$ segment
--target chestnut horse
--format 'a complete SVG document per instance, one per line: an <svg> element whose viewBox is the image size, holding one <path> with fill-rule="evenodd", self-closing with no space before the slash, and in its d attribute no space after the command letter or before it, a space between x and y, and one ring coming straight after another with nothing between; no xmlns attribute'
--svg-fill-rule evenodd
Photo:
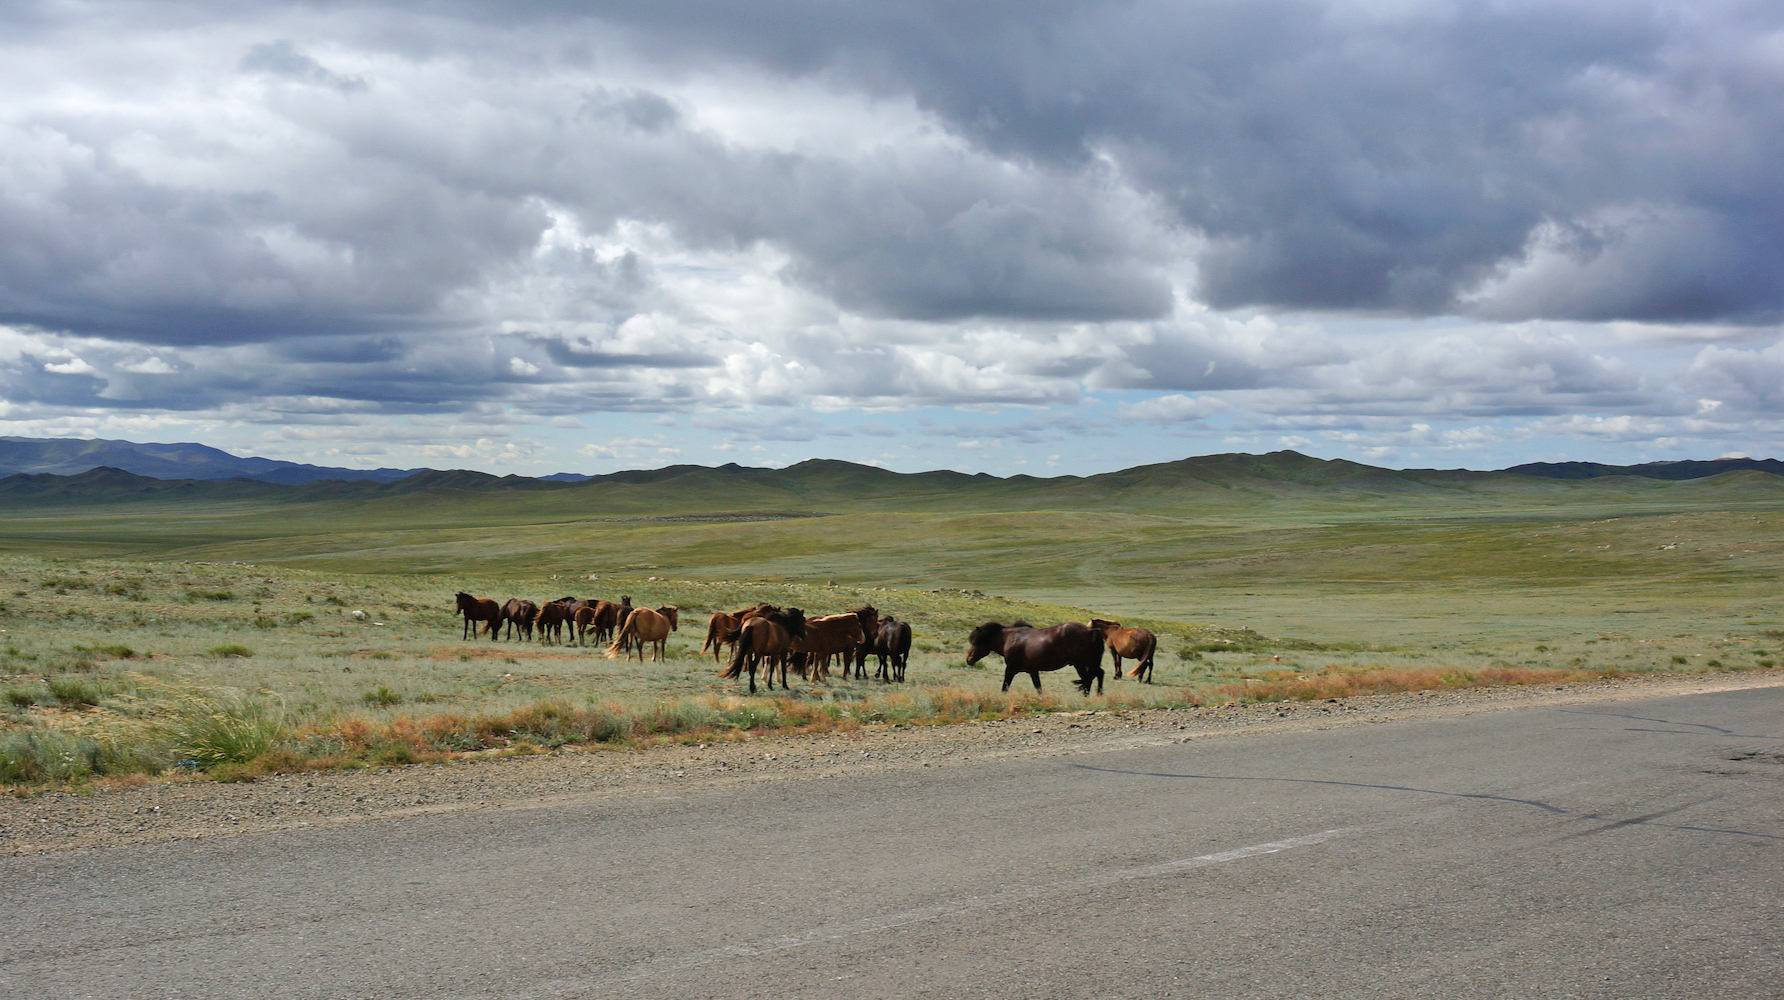
<svg viewBox="0 0 1784 1000"><path fill-rule="evenodd" d="M1089 626L1103 633L1114 665L1114 676L1118 679L1122 677L1121 661L1124 656L1137 660L1137 664L1132 673L1135 680L1151 683L1157 639L1153 632L1144 628L1123 628L1120 623L1101 619L1092 619Z"/></svg>
<svg viewBox="0 0 1784 1000"><path fill-rule="evenodd" d="M616 658L631 644L636 644L640 662L644 660L645 644L653 644L653 659L658 662L666 660L666 642L669 632L678 629L678 608L674 606L664 606L653 610L646 608L635 609L620 628L618 634L605 653L610 658Z"/></svg>
<svg viewBox="0 0 1784 1000"><path fill-rule="evenodd" d="M804 635L793 639L791 649L795 657L795 666L803 676L809 676L814 683L828 681L829 663L832 657L842 657L845 679L848 669L862 640L862 631L858 616L852 612L806 619Z"/></svg>
<svg viewBox="0 0 1784 1000"><path fill-rule="evenodd" d="M774 668L780 666L782 687L787 688L787 664L793 639L805 635L804 613L798 608L788 608L744 621L738 634L731 663L721 675L721 679L737 678L745 668L750 672L750 693L756 693L756 676L760 663L767 661L767 685L772 690L774 686Z"/></svg>
<svg viewBox="0 0 1784 1000"><path fill-rule="evenodd" d="M974 629L969 636L968 665L974 664L991 652L1001 655L1006 664L1002 690L1007 692L1014 677L1021 673L1028 673L1037 692L1041 690L1039 673L1072 665L1078 673L1076 684L1082 693L1089 694L1092 684L1102 693L1104 674L1101 664L1104 642L1103 634L1081 623L1068 622L1048 628L1038 628L1018 623L1008 626L998 623L986 623Z"/></svg>
<svg viewBox="0 0 1784 1000"><path fill-rule="evenodd" d="M457 612L464 616L464 639L470 639L474 633L472 622L486 623L492 641L496 638L502 622L502 607L492 598L477 598L465 592L456 592Z"/></svg>
<svg viewBox="0 0 1784 1000"><path fill-rule="evenodd" d="M877 632L869 641L880 663L875 676L885 682L904 682L909 653L912 643L912 633L909 624L898 620L889 615L881 618Z"/></svg>

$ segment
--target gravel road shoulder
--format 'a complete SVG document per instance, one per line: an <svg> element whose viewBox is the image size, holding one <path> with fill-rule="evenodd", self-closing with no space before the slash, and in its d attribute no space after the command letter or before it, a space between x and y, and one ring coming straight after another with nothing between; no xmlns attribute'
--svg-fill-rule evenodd
<svg viewBox="0 0 1784 1000"><path fill-rule="evenodd" d="M17 855L246 834L299 827L321 828L429 813L527 809L613 797L685 792L689 789L771 781L818 780L859 773L949 766L1000 758L1054 756L1195 740L1231 738L1518 709L1784 686L1784 669L1733 675L1654 676L1572 684L1427 692L1223 708L1105 711L936 726L869 727L855 731L738 739L704 744L666 744L640 749L567 749L532 756L471 758L373 770L280 775L250 783L224 784L196 778L133 787L43 793L0 799L0 853Z"/></svg>

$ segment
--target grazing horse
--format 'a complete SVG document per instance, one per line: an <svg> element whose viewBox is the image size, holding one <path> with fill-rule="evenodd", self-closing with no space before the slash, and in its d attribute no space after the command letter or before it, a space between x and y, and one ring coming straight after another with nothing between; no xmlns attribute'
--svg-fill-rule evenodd
<svg viewBox="0 0 1784 1000"><path fill-rule="evenodd" d="M717 612L710 616L707 636L699 652L704 653L710 648L715 658L715 664L720 663L724 645L735 645L737 635L744 621L779 609L765 602L733 613Z"/></svg>
<svg viewBox="0 0 1784 1000"><path fill-rule="evenodd" d="M845 668L844 673L846 679L849 675L848 669L852 660L856 679L865 679L865 663L867 658L873 651L873 645L879 629L880 618L876 608L870 605L866 605L854 612L862 628L863 638L851 657L845 659L844 664Z"/></svg>
<svg viewBox="0 0 1784 1000"><path fill-rule="evenodd" d="M580 645L591 631L598 646L611 640L619 625L619 605L605 600L595 600L573 613L577 631L577 640Z"/></svg>
<svg viewBox="0 0 1784 1000"><path fill-rule="evenodd" d="M1037 692L1041 690L1039 672L1056 670L1069 665L1075 668L1079 676L1076 683L1082 693L1089 694L1093 682L1098 694L1102 693L1104 674L1101 664L1104 642L1103 634L1078 622L1068 622L1048 628L1038 628L1020 624L1008 626L997 623L986 623L974 629L969 636L968 665L973 665L989 653L1000 653L1006 664L1002 690L1007 692L1014 677L1021 673L1028 673Z"/></svg>
<svg viewBox="0 0 1784 1000"><path fill-rule="evenodd" d="M909 653L912 643L912 632L909 624L898 620L889 615L880 620L879 628L870 641L880 664L875 676L885 682L904 682Z"/></svg>
<svg viewBox="0 0 1784 1000"><path fill-rule="evenodd" d="M756 675L761 662L767 660L767 686L773 690L775 666L780 665L782 687L787 688L786 668L792 641L805 633L805 619L801 609L791 608L774 612L744 621L737 636L731 664L721 675L721 679L737 678L745 668L749 671L751 693L756 693Z"/></svg>
<svg viewBox="0 0 1784 1000"><path fill-rule="evenodd" d="M631 644L636 644L640 662L644 660L645 644L653 644L653 659L658 662L666 660L666 641L669 633L678 629L678 608L674 606L664 606L656 609L641 608L633 611L621 627L617 636L607 649L606 654L609 658L616 658Z"/></svg>
<svg viewBox="0 0 1784 1000"><path fill-rule="evenodd" d="M570 600L566 598L548 602L539 608L534 620L539 640L542 644L548 641L548 637L561 645L563 641L563 626L567 619L566 608Z"/></svg>
<svg viewBox="0 0 1784 1000"><path fill-rule="evenodd" d="M1114 665L1114 676L1118 679L1122 677L1121 661L1124 656L1137 660L1137 665L1131 673L1135 680L1151 683L1157 642L1154 632L1144 628L1123 628L1120 623L1101 619L1091 619L1090 627L1103 633Z"/></svg>
<svg viewBox="0 0 1784 1000"><path fill-rule="evenodd" d="M829 661L834 657L842 656L845 674L862 640L861 624L857 615L851 612L806 619L804 636L794 638L791 648L797 668L804 677L809 667L810 679L816 682L827 681Z"/></svg>
<svg viewBox="0 0 1784 1000"><path fill-rule="evenodd" d="M502 607L492 598L478 598L464 592L458 592L456 596L457 612L464 616L464 639L470 639L474 633L472 622L486 623L491 640L496 638L502 622Z"/></svg>
<svg viewBox="0 0 1784 1000"><path fill-rule="evenodd" d="M533 634L533 623L538 611L538 606L529 600L515 598L505 603L502 614L507 624L506 638L512 639L517 632L523 641L530 640Z"/></svg>

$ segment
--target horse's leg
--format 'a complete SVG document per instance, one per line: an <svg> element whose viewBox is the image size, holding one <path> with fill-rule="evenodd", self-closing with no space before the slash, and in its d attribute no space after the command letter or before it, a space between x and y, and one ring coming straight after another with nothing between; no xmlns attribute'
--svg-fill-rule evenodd
<svg viewBox="0 0 1784 1000"><path fill-rule="evenodd" d="M1039 693L1042 689L1039 670L1029 670L1028 673L1031 678L1035 691Z"/></svg>
<svg viewBox="0 0 1784 1000"><path fill-rule="evenodd" d="M1015 676L1020 672L1015 666L1006 663L1006 668L1001 690L1007 693Z"/></svg>
<svg viewBox="0 0 1784 1000"><path fill-rule="evenodd" d="M1123 672L1121 666L1122 658L1120 653L1114 651L1113 647L1111 647L1111 658L1113 662L1114 670L1114 677L1120 680L1123 676Z"/></svg>

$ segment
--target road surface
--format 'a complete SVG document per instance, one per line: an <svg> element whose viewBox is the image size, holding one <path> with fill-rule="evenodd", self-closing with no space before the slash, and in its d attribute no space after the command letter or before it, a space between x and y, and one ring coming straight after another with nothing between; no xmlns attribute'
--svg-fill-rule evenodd
<svg viewBox="0 0 1784 1000"><path fill-rule="evenodd" d="M1784 687L1243 737L1037 759L983 760L932 769L663 793L530 809L423 816L349 826L0 859L0 996L206 998L1009 997L1782 998L1784 986Z"/></svg>

